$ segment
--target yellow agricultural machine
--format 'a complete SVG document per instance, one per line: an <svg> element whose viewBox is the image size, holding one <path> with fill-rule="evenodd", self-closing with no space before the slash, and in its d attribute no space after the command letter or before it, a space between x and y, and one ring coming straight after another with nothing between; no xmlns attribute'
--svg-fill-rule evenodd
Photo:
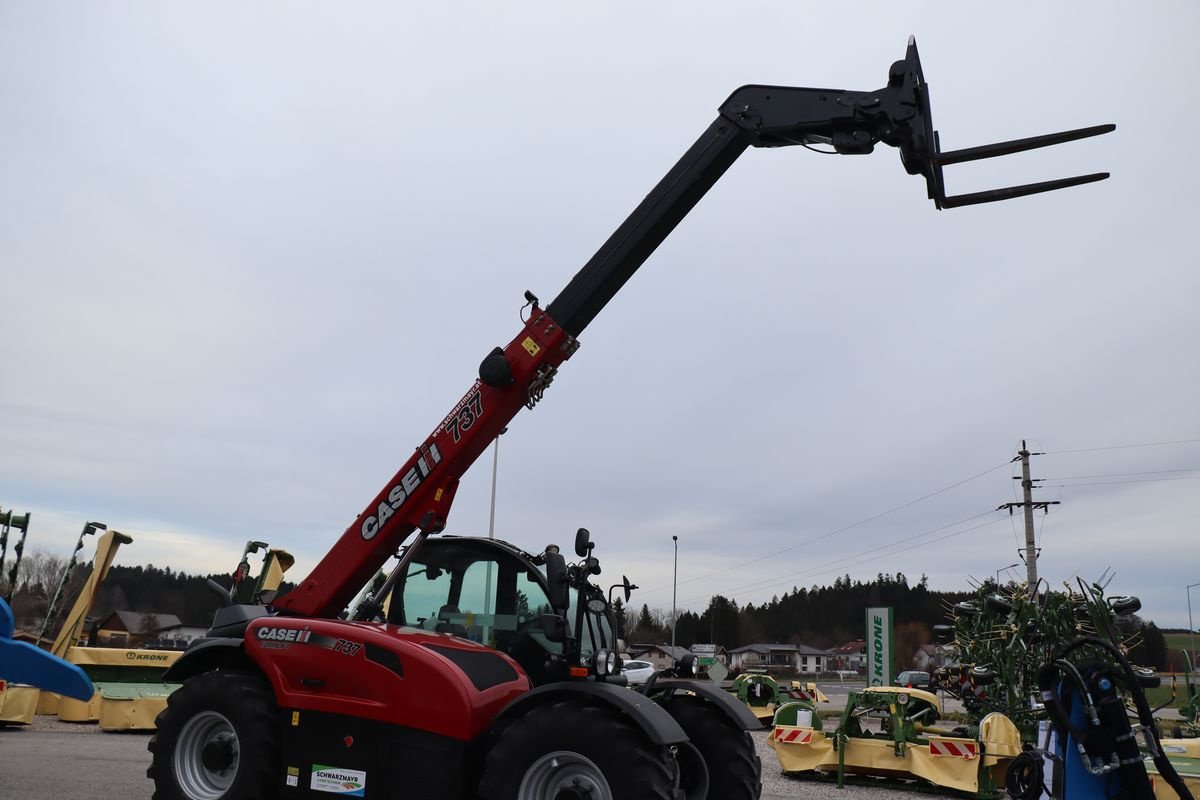
<svg viewBox="0 0 1200 800"><path fill-rule="evenodd" d="M156 715L165 705L165 699L171 688L160 681L166 670L181 654L175 651L109 648L76 646L83 632L84 622L121 546L133 542L132 537L99 523L89 522L84 525L76 545L74 553L49 609L39 640L49 631L55 608L64 591L77 555L84 545L84 537L100 533L90 571L50 648L50 653L80 667L94 683L95 691L89 699L82 700L42 691L37 704L37 714L56 715L61 721L85 723L98 722L103 730L151 730Z"/></svg>
<svg viewBox="0 0 1200 800"><path fill-rule="evenodd" d="M35 714L39 689L35 686L21 682L5 680L5 675L0 671L0 725L28 724L32 722ZM13 531L20 531L21 535L13 546L14 560L7 577L7 591L4 601L7 607L11 604L31 517L29 513L18 515L11 510L0 509L0 577L3 577L3 568L7 557L9 540ZM3 635L10 640L15 633L15 625L6 620L7 632ZM5 619L12 617L10 608Z"/></svg>
<svg viewBox="0 0 1200 800"><path fill-rule="evenodd" d="M749 669L736 677L730 690L765 726L770 724L778 707L785 703L799 701L809 701L828 704L828 699L813 682L790 681L785 687L763 670Z"/></svg>
<svg viewBox="0 0 1200 800"><path fill-rule="evenodd" d="M937 724L943 709L937 696L924 690L895 687L869 687L861 692L852 692L837 726L827 731L813 701L786 702L777 710L768 743L775 751L784 772L793 775L836 778L840 787L847 778L918 782L980 798L999 798L1005 772L1011 760L1022 751L1018 728L1003 714L990 713L976 726L950 726Z"/></svg>
<svg viewBox="0 0 1200 800"><path fill-rule="evenodd" d="M47 634L86 537L100 532L90 571L48 652L79 668L95 686L89 698L65 697L51 691L39 691L35 686L10 686L0 689L0 723L30 724L36 714L57 716L62 722L95 723L104 731L154 730L156 717L166 707L166 699L180 684L162 680L168 668L181 657L182 651L172 650L78 646L86 619L120 547L134 539L101 523L85 523L70 561L49 608L38 642ZM248 542L233 576L233 586L228 590L213 582L225 597L232 597L252 577L248 557L260 549L265 551L262 568L250 594L250 603L272 598L294 558L285 551L271 548L264 542Z"/></svg>

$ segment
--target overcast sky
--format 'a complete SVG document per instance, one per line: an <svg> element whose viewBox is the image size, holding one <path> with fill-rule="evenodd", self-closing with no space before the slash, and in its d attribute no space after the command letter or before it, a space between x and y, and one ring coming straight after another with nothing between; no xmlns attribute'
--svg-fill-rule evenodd
<svg viewBox="0 0 1200 800"><path fill-rule="evenodd" d="M469 387L482 356L516 336L525 288L549 301L711 121L728 93L746 82L875 90L914 33L946 150L1112 121L1112 135L946 171L951 193L1108 169L1110 181L1006 203L938 212L888 146L871 156L829 157L798 148L748 151L588 329L541 406L518 416L500 443L496 534L532 551L589 527L610 583L625 573L642 587L633 602L671 608L672 539L679 536L678 604L701 611L715 592L756 604L796 587L898 572L941 589L962 589L1019 561L1021 521L993 508L1019 498L1012 457L1028 438L1041 499L1062 501L1038 521L1041 574L1054 584L1116 572L1108 592L1136 594L1159 626L1187 626L1187 585L1200 582L1200 396L1197 153L1200 7L1195 2L820 5L805 3L568 3L0 3L0 506L34 513L28 547L66 553L88 519L132 534L117 563L154 563L192 572L229 571L250 537L291 549L301 579ZM448 531L487 534L492 454L463 478Z"/></svg>

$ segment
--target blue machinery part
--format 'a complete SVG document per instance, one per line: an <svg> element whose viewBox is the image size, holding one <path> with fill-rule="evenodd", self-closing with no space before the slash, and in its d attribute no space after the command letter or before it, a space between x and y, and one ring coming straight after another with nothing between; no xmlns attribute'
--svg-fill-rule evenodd
<svg viewBox="0 0 1200 800"><path fill-rule="evenodd" d="M93 684L81 668L28 643L14 640L13 636L15 624L11 609L4 600L0 598L0 678L13 683L26 684L86 702L95 694Z"/></svg>
<svg viewBox="0 0 1200 800"><path fill-rule="evenodd" d="M1048 791L1054 800L1092 800L1096 798L1127 798L1131 800L1152 800L1154 793L1135 734L1142 733L1147 750L1162 778L1175 790L1181 800L1192 800L1192 795L1161 750L1153 716L1137 674L1123 654L1110 642L1087 636L1068 645L1039 675L1039 686L1055 737L1048 749L1054 772L1049 786L1041 781L1021 781L1025 792L1009 786L1010 797L1031 797ZM1128 693L1137 709L1139 726L1131 725L1121 693ZM1072 662L1067 656L1084 647L1099 656L1096 661Z"/></svg>

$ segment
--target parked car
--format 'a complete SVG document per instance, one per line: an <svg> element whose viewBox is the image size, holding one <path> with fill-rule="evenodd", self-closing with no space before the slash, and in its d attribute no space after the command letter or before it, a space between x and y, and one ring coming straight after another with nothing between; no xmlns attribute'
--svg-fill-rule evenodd
<svg viewBox="0 0 1200 800"><path fill-rule="evenodd" d="M622 674L626 677L629 685L639 685L645 683L656 670L655 666L651 662L640 660L632 660L624 663L622 670Z"/></svg>
<svg viewBox="0 0 1200 800"><path fill-rule="evenodd" d="M929 691L933 691L935 687L930 673L923 671L908 670L900 672L893 685L908 688L914 688Z"/></svg>

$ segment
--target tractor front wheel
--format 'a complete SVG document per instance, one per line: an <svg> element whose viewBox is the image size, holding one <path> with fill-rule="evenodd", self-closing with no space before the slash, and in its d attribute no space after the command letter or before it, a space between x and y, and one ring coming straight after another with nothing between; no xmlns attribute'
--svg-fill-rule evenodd
<svg viewBox="0 0 1200 800"><path fill-rule="evenodd" d="M577 700L561 700L529 711L504 729L487 755L479 793L482 800L677 800L677 764L665 747L653 745L642 732L613 708L581 703Z"/></svg>
<svg viewBox="0 0 1200 800"><path fill-rule="evenodd" d="M741 729L717 706L698 697L676 695L664 702L663 706L681 726L691 742L700 753L708 767L708 797L714 800L758 800L761 793L761 765L753 740L747 732ZM685 768L683 783L686 788L692 782Z"/></svg>
<svg viewBox="0 0 1200 800"><path fill-rule="evenodd" d="M167 707L156 720L156 732L147 746L153 757L147 775L155 784L154 800L262 800L276 796L278 752L274 697L268 685L258 677L239 673L218 671L205 673L191 678L169 696Z"/></svg>

